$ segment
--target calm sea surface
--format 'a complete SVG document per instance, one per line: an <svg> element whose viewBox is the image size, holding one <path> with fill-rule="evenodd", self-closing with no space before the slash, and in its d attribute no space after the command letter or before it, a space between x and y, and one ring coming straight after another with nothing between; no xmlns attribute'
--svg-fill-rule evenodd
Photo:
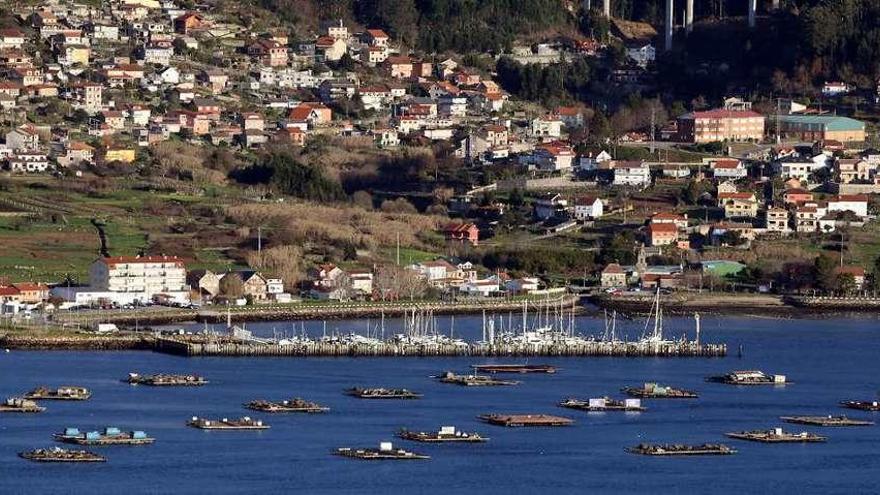
<svg viewBox="0 0 880 495"><path fill-rule="evenodd" d="M781 426L779 415L844 413L836 404L843 399L874 399L880 389L880 320L869 318L806 320L703 317L703 340L727 342L732 356L720 359L646 359L590 358L532 359L531 363L550 363L561 368L556 375L524 375L520 386L472 389L436 383L429 377L442 370L464 371L479 358L312 358L183 358L143 352L14 352L0 354L0 395L6 397L40 385L83 385L93 390L93 399L80 403L46 402L47 412L34 415L0 414L0 494L37 493L432 493L516 494L521 493L841 493L880 493L880 427L823 429L786 425L786 429L820 431L830 437L825 445L764 445L723 439L723 432ZM16 458L18 451L52 445L51 434L69 426L95 430L107 426L144 430L158 439L153 446L95 448L108 456L106 465L41 465ZM565 397L619 396L619 387L654 381L700 391L699 400L649 401L649 412L588 414L555 407ZM207 432L184 426L189 416L232 417L248 414L241 403L258 398L281 399L299 395L333 408L324 415L252 415L271 423L270 431ZM726 457L652 458L627 454L623 448L642 442L721 442L735 445L740 454ZM476 445L428 445L394 440L397 428L433 430L447 424L492 437L488 443ZM329 453L341 446L373 447L383 440L432 456L431 461L369 462L339 458ZM474 417L489 412L562 414L577 420L568 428L509 429L482 424ZM705 375L750 368L787 375L792 384L779 388L740 388L703 382ZM202 388L132 387L119 381L130 371L198 373L212 381ZM426 394L423 399L411 401L364 401L342 395L343 388L354 386L406 387ZM376 331L375 319L331 322L326 331ZM480 317L455 318L455 336L480 338ZM248 325L255 333L264 334L302 332L299 322ZM603 321L579 317L578 332L600 334ZM667 326L676 335L693 327L691 320L668 319ZM620 322L618 329L639 336L642 322ZM320 322L307 322L304 331L318 336L325 330ZM876 414L851 411L850 416L880 420ZM388 319L385 333L393 333L401 322ZM438 319L438 328L448 330L450 321Z"/></svg>

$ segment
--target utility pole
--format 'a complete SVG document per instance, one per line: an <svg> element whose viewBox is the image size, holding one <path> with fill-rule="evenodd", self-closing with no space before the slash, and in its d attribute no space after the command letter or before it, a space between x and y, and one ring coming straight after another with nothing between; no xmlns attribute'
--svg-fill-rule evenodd
<svg viewBox="0 0 880 495"><path fill-rule="evenodd" d="M400 236L399 232L397 232L396 239L396 263L399 267L400 263Z"/></svg>
<svg viewBox="0 0 880 495"><path fill-rule="evenodd" d="M262 244L261 231L262 227L258 225L258 230L257 249L258 253L261 253Z"/></svg>
<svg viewBox="0 0 880 495"><path fill-rule="evenodd" d="M650 134L651 132L650 139L650 153L653 157L655 150L655 138L656 112L654 104L652 102L651 107L651 115Z"/></svg>

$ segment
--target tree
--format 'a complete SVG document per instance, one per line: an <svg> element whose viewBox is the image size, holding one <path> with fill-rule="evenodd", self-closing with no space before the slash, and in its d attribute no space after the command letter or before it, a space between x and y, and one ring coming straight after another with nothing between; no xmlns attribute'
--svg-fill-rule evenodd
<svg viewBox="0 0 880 495"><path fill-rule="evenodd" d="M220 294L228 298L240 298L244 293L244 285L240 276L236 273L231 272L224 275L219 284Z"/></svg>
<svg viewBox="0 0 880 495"><path fill-rule="evenodd" d="M856 281L852 273L842 273L837 276L836 282L837 290L841 292L844 295L851 295L855 293L857 289Z"/></svg>
<svg viewBox="0 0 880 495"><path fill-rule="evenodd" d="M821 253L814 261L814 270L815 280L819 288L827 292L833 291L836 287L837 277L835 271L836 263L834 257L826 253Z"/></svg>

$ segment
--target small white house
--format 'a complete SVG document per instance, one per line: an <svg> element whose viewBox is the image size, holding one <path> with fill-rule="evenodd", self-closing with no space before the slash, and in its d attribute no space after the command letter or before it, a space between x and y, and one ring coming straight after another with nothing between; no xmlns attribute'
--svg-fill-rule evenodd
<svg viewBox="0 0 880 495"><path fill-rule="evenodd" d="M466 282L459 287L459 290L465 294L473 296L477 296L486 297L501 290L498 280L492 279L485 279L483 280L475 280Z"/></svg>
<svg viewBox="0 0 880 495"><path fill-rule="evenodd" d="M581 221L601 218L604 212L604 206L602 201L597 197L585 197L576 200L574 213L575 219Z"/></svg>
<svg viewBox="0 0 880 495"><path fill-rule="evenodd" d="M620 162L615 165L614 172L614 178L613 185L618 186L636 186L641 187L651 185L651 179L650 170L647 165L641 162Z"/></svg>
<svg viewBox="0 0 880 495"><path fill-rule="evenodd" d="M656 50L653 44L647 43L649 44L641 44L627 47L626 51L627 57L635 62L639 67L645 67L656 60Z"/></svg>

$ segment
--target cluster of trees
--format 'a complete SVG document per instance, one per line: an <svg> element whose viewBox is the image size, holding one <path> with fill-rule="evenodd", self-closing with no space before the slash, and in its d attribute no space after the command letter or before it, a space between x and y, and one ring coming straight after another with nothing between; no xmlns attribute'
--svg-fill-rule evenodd
<svg viewBox="0 0 880 495"><path fill-rule="evenodd" d="M360 0L353 3L353 11L357 19L365 25L382 27L391 35L407 44L429 52L438 52L453 50L462 53L474 51L497 51L509 49L516 37L567 24L571 19L560 0Z"/></svg>
<svg viewBox="0 0 880 495"><path fill-rule="evenodd" d="M591 272L595 270L596 264L592 253L572 248L535 247L527 249L503 249L486 252L478 261L490 270L502 269L531 274L566 274L572 276L580 276L585 272Z"/></svg>
<svg viewBox="0 0 880 495"><path fill-rule="evenodd" d="M548 105L556 104L564 101L581 100L585 98L591 78L592 68L585 58L579 57L569 63L563 63L547 65L533 64L522 64L509 57L500 57L496 65L498 80L502 87L512 94L524 99L540 101Z"/></svg>
<svg viewBox="0 0 880 495"><path fill-rule="evenodd" d="M267 184L280 193L304 199L318 201L336 201L345 198L346 196L339 182L326 176L323 169L318 165L306 163L302 161L290 151L285 149L273 149L264 154L257 162L247 167L237 169L231 172L231 176L237 181L247 184Z"/></svg>

